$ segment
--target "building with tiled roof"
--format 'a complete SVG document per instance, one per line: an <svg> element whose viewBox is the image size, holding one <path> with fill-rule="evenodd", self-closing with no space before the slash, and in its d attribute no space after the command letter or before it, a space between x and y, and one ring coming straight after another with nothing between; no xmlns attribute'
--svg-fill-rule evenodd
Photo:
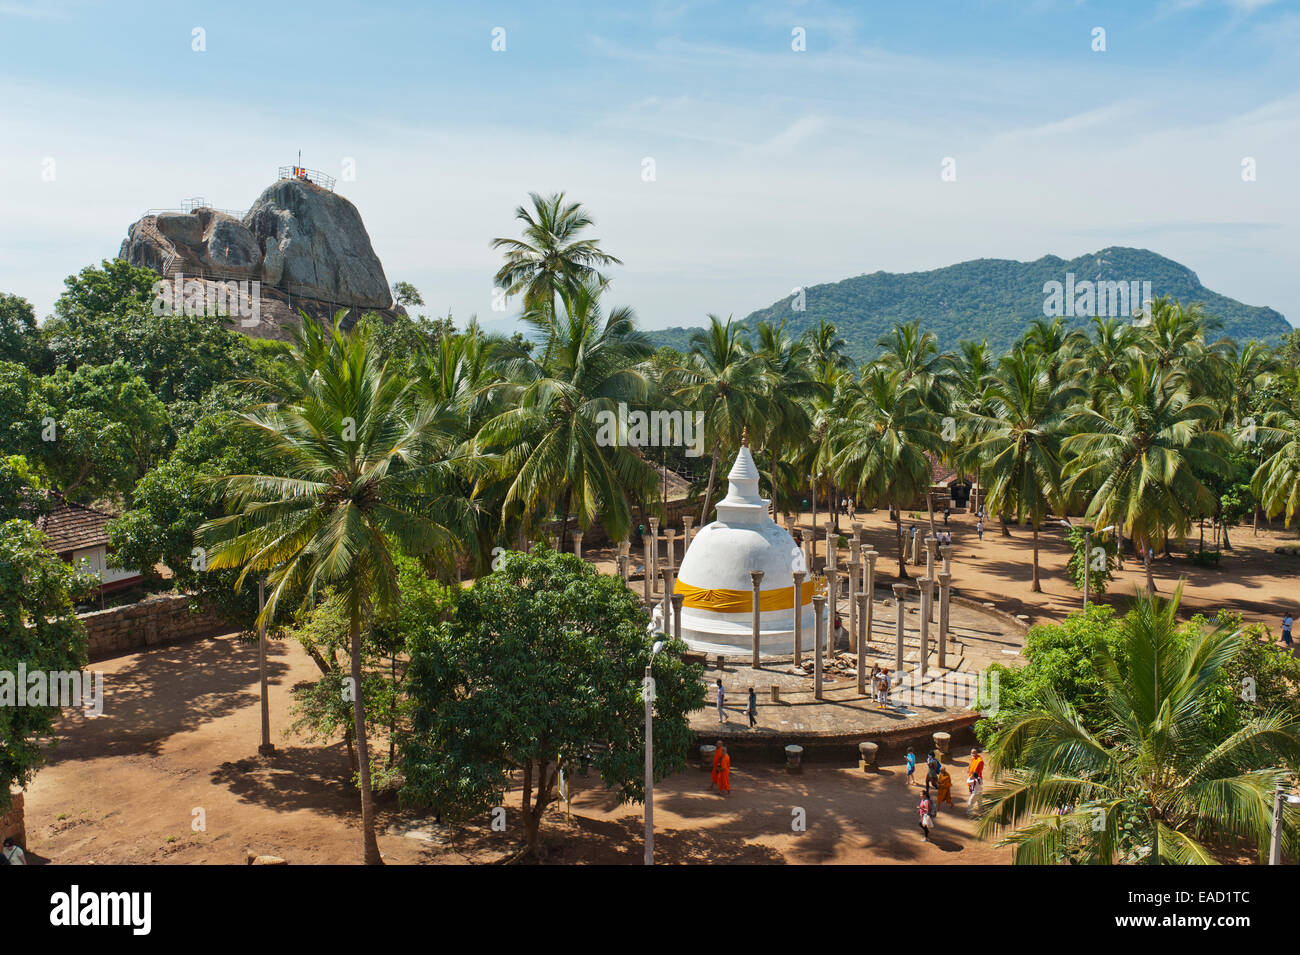
<svg viewBox="0 0 1300 955"><path fill-rule="evenodd" d="M134 584L143 578L138 570L112 568L106 563L110 541L105 528L114 515L80 504L69 502L58 492L47 492L46 497L47 511L35 517L32 523L45 534L48 548L62 559L98 576L101 581L101 591L110 591Z"/></svg>

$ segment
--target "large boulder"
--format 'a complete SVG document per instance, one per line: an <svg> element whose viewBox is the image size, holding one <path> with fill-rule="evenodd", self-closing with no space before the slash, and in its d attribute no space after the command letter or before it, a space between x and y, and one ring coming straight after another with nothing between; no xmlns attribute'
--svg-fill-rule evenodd
<svg viewBox="0 0 1300 955"><path fill-rule="evenodd" d="M392 305L391 294L382 265L374 252L367 232L357 209L340 195L304 180L286 178L265 189L242 221L262 249L264 281L290 293L347 306L384 309Z"/></svg>

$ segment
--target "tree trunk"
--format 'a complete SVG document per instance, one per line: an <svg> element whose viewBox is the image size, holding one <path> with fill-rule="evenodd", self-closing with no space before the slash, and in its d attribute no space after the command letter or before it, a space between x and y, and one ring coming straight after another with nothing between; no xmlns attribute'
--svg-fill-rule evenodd
<svg viewBox="0 0 1300 955"><path fill-rule="evenodd" d="M1039 561L1039 530L1037 520L1032 523L1033 533L1032 581L1031 591L1037 593L1042 591L1040 580ZM1084 560L1088 559L1086 552Z"/></svg>
<svg viewBox="0 0 1300 955"><path fill-rule="evenodd" d="M353 721L356 740L362 815L363 862L368 865L383 865L377 843L375 829L373 793L371 789L370 768L362 686L361 606L359 594L352 598L350 634L351 662L351 674L353 686Z"/></svg>
<svg viewBox="0 0 1300 955"><path fill-rule="evenodd" d="M1151 559L1150 560L1151 551L1150 542L1144 539L1141 544L1142 548L1142 554L1147 582L1148 592L1154 594L1156 591L1153 575Z"/></svg>
<svg viewBox="0 0 1300 955"><path fill-rule="evenodd" d="M998 516L1001 532L1001 536L1005 538L1009 538L1012 536L1009 529L1006 519L1005 514L1000 512Z"/></svg>
<svg viewBox="0 0 1300 955"><path fill-rule="evenodd" d="M905 567L903 536L901 526L901 506L896 506L894 512L896 528L896 541L899 569L899 576L900 580L909 578Z"/></svg>
<svg viewBox="0 0 1300 955"><path fill-rule="evenodd" d="M720 446L715 437L708 482L699 522L699 526L703 528L706 524L716 477Z"/></svg>

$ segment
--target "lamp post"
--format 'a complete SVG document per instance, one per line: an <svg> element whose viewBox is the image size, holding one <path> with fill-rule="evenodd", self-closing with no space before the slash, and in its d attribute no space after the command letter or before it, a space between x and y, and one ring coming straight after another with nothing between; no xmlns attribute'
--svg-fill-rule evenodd
<svg viewBox="0 0 1300 955"><path fill-rule="evenodd" d="M645 708L645 842L644 865L653 865L654 847L653 812L653 706L656 695L655 684L652 674L653 660L663 647L663 641L656 641L653 646L651 656L646 666L643 681L643 696Z"/></svg>
<svg viewBox="0 0 1300 955"><path fill-rule="evenodd" d="M1090 587L1091 543L1093 534L1098 532L1086 524L1083 530L1085 542L1084 555L1084 572L1083 609L1086 615L1088 607ZM1108 525L1099 531L1099 533L1110 533L1116 530L1116 525ZM1062 519L1058 523L1068 529L1074 529L1069 519Z"/></svg>
<svg viewBox="0 0 1300 955"><path fill-rule="evenodd" d="M263 614L265 607L265 587L266 579L264 575L259 578L258 590L259 596L258 641L261 721L261 742L258 748L259 755L265 756L274 754L275 748L270 739L269 706L266 649L266 626Z"/></svg>

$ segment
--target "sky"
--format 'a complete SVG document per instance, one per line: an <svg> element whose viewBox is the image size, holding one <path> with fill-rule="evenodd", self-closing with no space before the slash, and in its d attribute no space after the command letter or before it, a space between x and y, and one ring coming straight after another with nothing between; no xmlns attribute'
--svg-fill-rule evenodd
<svg viewBox="0 0 1300 955"><path fill-rule="evenodd" d="M531 192L563 191L589 208L602 246L625 263L610 270L609 303L632 306L644 328L702 324L707 313L741 316L805 286L875 271L916 271L976 258L1072 257L1117 244L1149 248L1192 268L1208 288L1300 320L1300 0L856 2L464 3L141 3L88 0L0 0L0 290L28 297L41 317L50 314L65 277L116 253L131 221L198 195L217 208L245 210L301 149L303 164L342 178L336 189L358 207L389 279L417 285L428 313L509 325L515 306L493 312L494 237L519 234L512 214Z"/></svg>

